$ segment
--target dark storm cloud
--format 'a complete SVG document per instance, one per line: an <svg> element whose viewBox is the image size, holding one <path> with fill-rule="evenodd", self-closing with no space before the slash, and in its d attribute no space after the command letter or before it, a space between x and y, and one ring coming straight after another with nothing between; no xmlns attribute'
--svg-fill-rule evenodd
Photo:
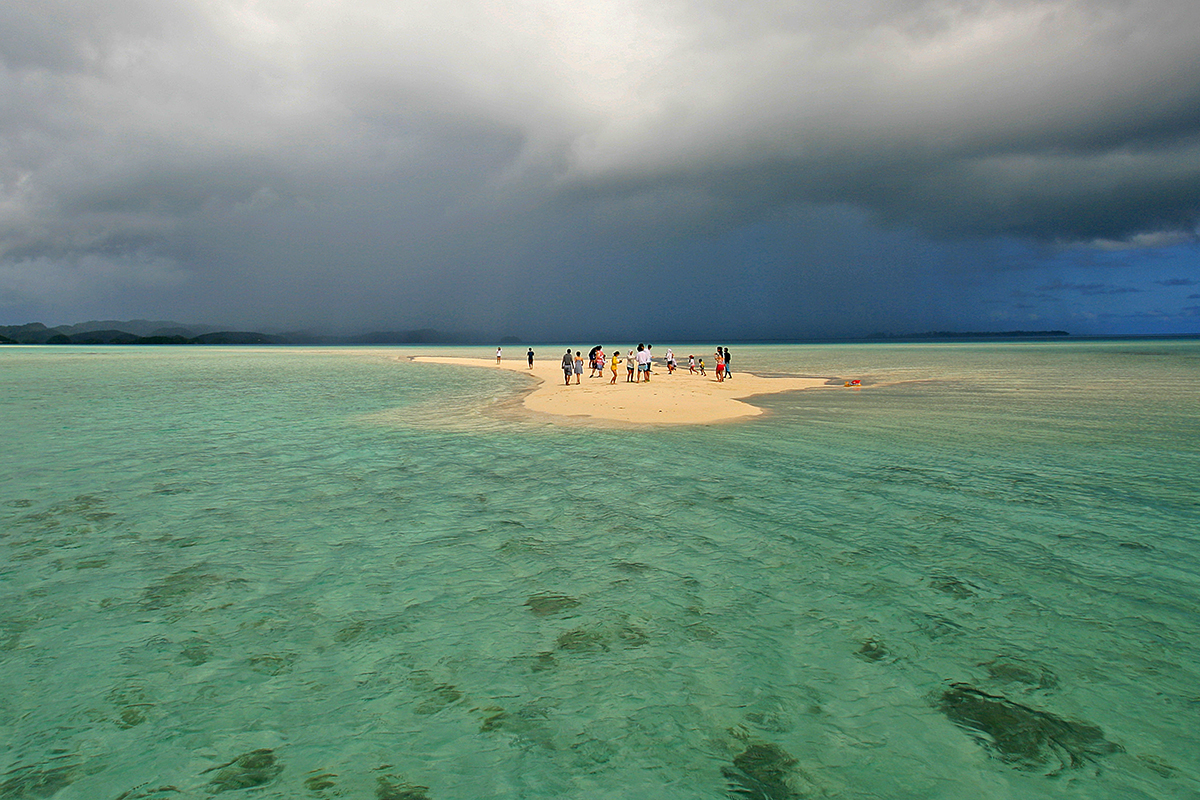
<svg viewBox="0 0 1200 800"><path fill-rule="evenodd" d="M682 329L698 313L756 332L912 323L936 327L997 272L1025 269L1043 244L1115 255L1196 245L1200 196L1200 6L1190 0L1030 0L763 4L634 0L418 3L371 0L304 4L234 0L116 0L104 4L13 0L0 6L0 303L6 313L191 314L294 324L353 316L383 323L396 318L483 327L528 324L551 332L563 282L584 287L650 281L661 291L695 293L697 308L659 322ZM1077 297L1134 291L1077 275L1056 288ZM610 325L601 312L585 307L577 324ZM723 305L695 287L727 286Z"/></svg>
<svg viewBox="0 0 1200 800"><path fill-rule="evenodd" d="M574 143L574 177L633 194L668 181L712 192L728 204L805 200L854 203L896 223L913 224L940 233L1025 235L1048 240L1119 239L1145 232L1194 228L1200 201L1200 52L1189 32L1200 19L1200 11L1186 3L874 3L858 13L810 9L792 14L758 15L728 6L713 10L714 18L738 21L727 34L682 25L690 36L665 65L666 78L649 78L636 97L654 94L656 84L686 87L684 92L661 91L661 100L642 116L612 120Z"/></svg>

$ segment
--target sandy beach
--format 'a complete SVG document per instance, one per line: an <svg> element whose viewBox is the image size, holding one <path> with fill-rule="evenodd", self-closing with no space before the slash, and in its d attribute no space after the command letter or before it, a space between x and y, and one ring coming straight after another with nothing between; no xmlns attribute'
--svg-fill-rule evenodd
<svg viewBox="0 0 1200 800"><path fill-rule="evenodd" d="M684 359L674 374L668 374L666 366L656 362L650 383L627 383L625 362L620 363L616 385L610 384L611 370L605 368L604 377L590 378L586 366L579 384L564 385L559 353L536 357L533 369L529 369L524 353L515 358L504 358L498 366L495 359L433 356L413 356L412 361L435 364L450 364L512 371L530 376L538 384L524 399L523 406L531 412L599 421L642 424L691 425L724 422L754 417L763 413L762 409L743 401L752 396L828 386L826 379L806 377L762 377L740 371L724 382L718 382L711 367L707 376L689 373Z"/></svg>

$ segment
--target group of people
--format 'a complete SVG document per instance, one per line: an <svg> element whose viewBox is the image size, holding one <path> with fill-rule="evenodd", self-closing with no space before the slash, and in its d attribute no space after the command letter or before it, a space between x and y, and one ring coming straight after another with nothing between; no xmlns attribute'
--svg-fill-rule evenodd
<svg viewBox="0 0 1200 800"><path fill-rule="evenodd" d="M607 365L611 373L610 384L616 384L620 365L624 361L627 367L628 382L650 381L651 346L639 343L636 351L630 350L627 357L623 358L618 348L611 356L605 353L602 344L592 348L588 355L589 377L603 377ZM567 348L561 360L565 385L569 385L573 376L577 385L581 382L584 361L582 352L577 350L572 353L571 349Z"/></svg>
<svg viewBox="0 0 1200 800"><path fill-rule="evenodd" d="M728 348L722 347L717 347L714 354L715 358L716 376L719 383L732 376L730 368L730 353ZM698 359L693 355L688 355L689 373L707 376L704 358Z"/></svg>
<svg viewBox="0 0 1200 800"><path fill-rule="evenodd" d="M650 382L653 358L652 345L639 343L635 350L631 348L624 357L618 348L610 355L606 354L601 344L590 349L587 359L590 377L604 377L606 365L611 374L610 385L616 384L622 362L626 368L626 383ZM584 368L584 357L581 350L572 351L568 346L561 360L561 365L564 375L564 385L570 385L573 377L576 384L580 384ZM717 381L722 382L732 374L729 369L730 355L728 348L718 347L715 352ZM698 359L693 355L688 355L689 373L707 376L703 358ZM669 374L677 370L677 362L672 349L668 347L664 359ZM529 368L533 368L534 352L531 347L527 353Z"/></svg>

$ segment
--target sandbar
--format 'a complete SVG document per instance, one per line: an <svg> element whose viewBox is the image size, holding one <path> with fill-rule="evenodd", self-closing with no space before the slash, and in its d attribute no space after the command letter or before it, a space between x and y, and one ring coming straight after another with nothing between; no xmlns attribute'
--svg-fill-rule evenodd
<svg viewBox="0 0 1200 800"><path fill-rule="evenodd" d="M625 364L621 362L616 384L610 384L611 371L606 368L603 378L590 378L586 367L579 384L564 385L560 360L537 359L531 370L524 359L503 359L498 365L494 359L440 356L412 356L411 361L508 370L529 376L537 384L523 399L522 406L530 412L590 421L641 424L686 425L708 424L748 419L764 413L762 409L743 401L753 396L829 386L827 379L810 377L763 377L740 371L724 382L717 381L711 369L706 376L689 373L686 365L669 375L664 364L655 363L650 382L628 383Z"/></svg>

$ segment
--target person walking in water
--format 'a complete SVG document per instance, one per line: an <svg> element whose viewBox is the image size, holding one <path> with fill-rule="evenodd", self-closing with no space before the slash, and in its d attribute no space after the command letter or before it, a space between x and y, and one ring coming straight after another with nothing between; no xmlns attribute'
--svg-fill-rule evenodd
<svg viewBox="0 0 1200 800"><path fill-rule="evenodd" d="M574 366L574 360L570 348L568 347L565 354L562 359L562 367L566 385L570 384L571 375L573 374Z"/></svg>

